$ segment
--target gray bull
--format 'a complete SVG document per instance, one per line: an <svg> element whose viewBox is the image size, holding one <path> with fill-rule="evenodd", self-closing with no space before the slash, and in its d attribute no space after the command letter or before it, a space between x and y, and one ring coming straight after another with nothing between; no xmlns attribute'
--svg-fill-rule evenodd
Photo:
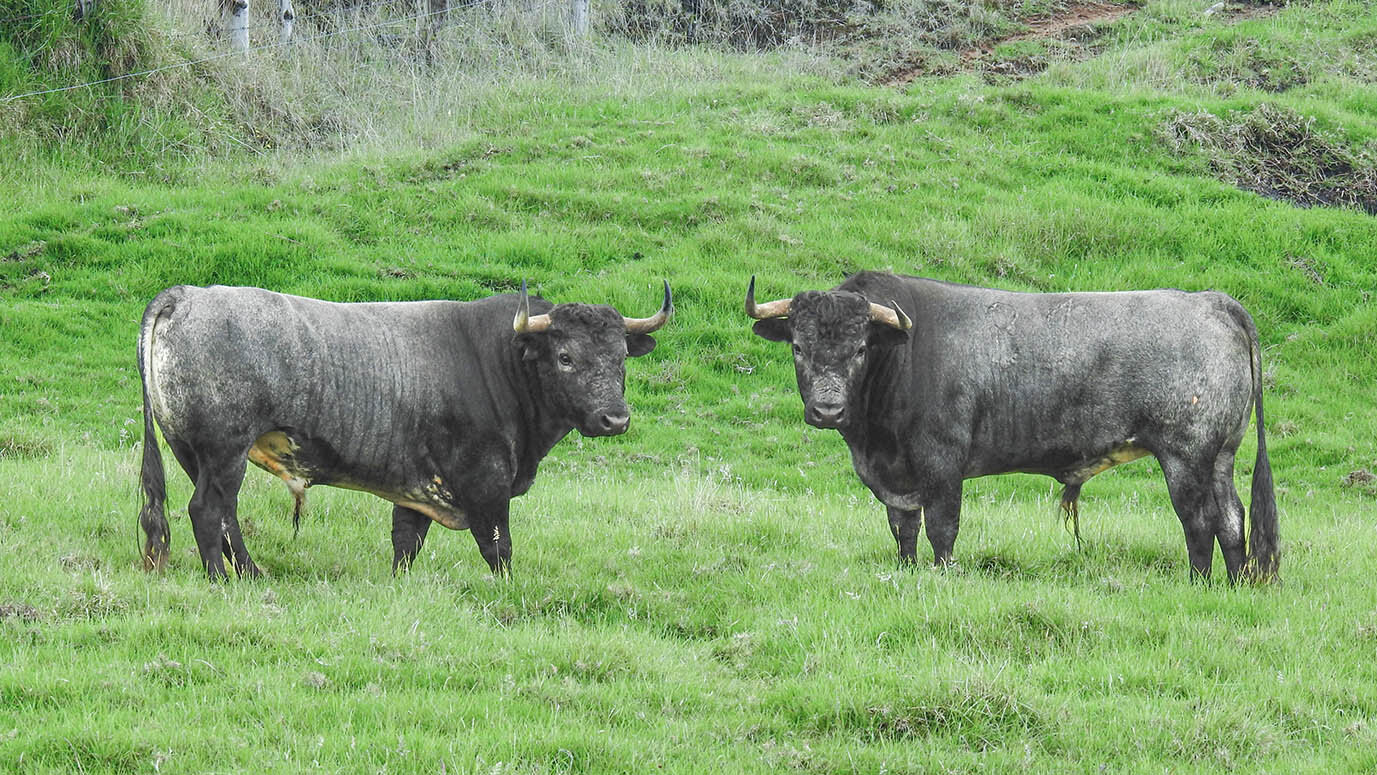
<svg viewBox="0 0 1377 775"><path fill-rule="evenodd" d="M452 529L469 529L493 573L507 573L510 565L509 500L529 490L541 458L574 427L586 436L616 435L628 429L629 410L623 396L626 358L644 355L656 346L651 336L673 313L668 282L660 311L650 318L629 319L605 305L552 304L529 296L523 291L470 302L332 303L250 288L177 286L160 293L144 311L139 343L145 422L141 524L146 535L143 557L146 570L164 568L168 555L164 471L153 422L196 487L188 509L202 563L212 580L227 576L221 554L241 576L260 574L245 548L236 514L237 498L248 460L282 479L295 496L297 518L307 486L322 484L368 491L393 503L393 570L408 566L418 554L432 520Z"/></svg>
<svg viewBox="0 0 1377 775"><path fill-rule="evenodd" d="M1151 453L1159 460L1185 536L1193 576L1209 578L1214 542L1219 541L1231 583L1245 570L1261 581L1277 577L1277 512L1264 436L1259 347L1253 320L1238 302L1223 293L1167 290L1109 293L1017 293L865 271L827 292L805 291L791 298L756 305L753 278L745 302L756 334L770 340L791 342L806 423L841 431L859 477L886 507L901 561L913 562L918 528L923 522L938 565L950 562L958 530L963 479L1020 471L1049 475L1065 485L1061 504L1074 519L1081 484L1108 468ZM1251 492L1251 531L1245 558L1244 509L1232 482L1235 455L1254 409L1257 417L1257 452Z"/></svg>

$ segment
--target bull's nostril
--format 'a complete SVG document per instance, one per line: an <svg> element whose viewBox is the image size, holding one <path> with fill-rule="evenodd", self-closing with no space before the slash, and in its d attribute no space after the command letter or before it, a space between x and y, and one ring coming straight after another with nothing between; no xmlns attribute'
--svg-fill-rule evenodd
<svg viewBox="0 0 1377 775"><path fill-rule="evenodd" d="M836 428L843 420L845 415L845 405L816 405L808 408L807 419L812 423Z"/></svg>
<svg viewBox="0 0 1377 775"><path fill-rule="evenodd" d="M629 425L629 415L625 414L605 414L600 418L603 431L618 431L623 430Z"/></svg>

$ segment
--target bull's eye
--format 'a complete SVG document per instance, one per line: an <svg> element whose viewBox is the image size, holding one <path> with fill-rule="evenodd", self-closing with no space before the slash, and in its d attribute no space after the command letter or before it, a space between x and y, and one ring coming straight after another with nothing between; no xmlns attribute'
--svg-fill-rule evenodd
<svg viewBox="0 0 1377 775"><path fill-rule="evenodd" d="M561 366L568 367L572 366L573 362L571 356L565 352L561 352L558 356L558 361Z"/></svg>
<svg viewBox="0 0 1377 775"><path fill-rule="evenodd" d="M860 345L857 349L855 355L857 357L862 357L866 354L866 349L865 345Z"/></svg>
<svg viewBox="0 0 1377 775"><path fill-rule="evenodd" d="M793 355L796 357L801 357L802 353L802 349L797 343L792 346Z"/></svg>

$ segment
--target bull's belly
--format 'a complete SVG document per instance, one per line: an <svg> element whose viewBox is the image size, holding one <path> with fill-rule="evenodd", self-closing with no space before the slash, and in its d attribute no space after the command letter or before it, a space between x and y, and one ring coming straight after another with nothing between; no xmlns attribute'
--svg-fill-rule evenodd
<svg viewBox="0 0 1377 775"><path fill-rule="evenodd" d="M1019 461L979 461L962 472L961 479L1012 473L1032 473L1050 476L1067 485L1078 485L1111 468L1153 454L1148 449L1138 446L1136 438L1131 437L1101 450L1079 454L1064 453ZM853 463L858 477L885 506L915 511L923 506L928 496L921 485L922 477L912 464L883 453L856 454L853 450Z"/></svg>
<svg viewBox="0 0 1377 775"><path fill-rule="evenodd" d="M1071 485L1084 483L1094 476L1116 466L1150 455L1151 451L1138 445L1136 438L1130 437L1120 442L1109 446L1078 453L1065 451L1040 457L1031 456L1023 461L998 465L976 466L968 470L964 478L1011 473L1030 473L1050 476L1065 484Z"/></svg>
<svg viewBox="0 0 1377 775"><path fill-rule="evenodd" d="M463 530L468 528L467 517L453 502L454 495L439 475L435 474L427 481L397 486L364 481L344 474L322 461L334 454L314 454L310 444L301 445L282 431L271 431L259 436L248 452L249 461L282 480L298 500L304 499L305 490L312 485L327 485L367 492L403 507L412 509L450 529Z"/></svg>

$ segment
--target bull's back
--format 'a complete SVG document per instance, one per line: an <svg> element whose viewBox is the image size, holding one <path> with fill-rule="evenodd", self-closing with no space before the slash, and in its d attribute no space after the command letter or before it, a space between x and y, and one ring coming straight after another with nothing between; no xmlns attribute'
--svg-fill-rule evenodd
<svg viewBox="0 0 1377 775"><path fill-rule="evenodd" d="M338 304L250 288L181 286L164 292L150 305L151 323L145 322L143 340L150 404L166 435L226 436L226 443L246 444L266 431L284 429L299 439L321 445L322 455L355 459L369 469L387 465L386 451L397 447L398 437L418 433L426 414L446 405L446 393L459 378L454 362L465 344L462 333L433 331L456 319L461 302Z"/></svg>
<svg viewBox="0 0 1377 775"><path fill-rule="evenodd" d="M1126 450L1147 449L1157 453L1173 445L1222 444L1243 433L1251 400L1250 335L1237 323L1241 305L1223 293L1168 290L1054 294L1016 293L916 280L909 300L930 327L924 335L922 320L916 321L911 363L944 365L914 370L919 391L966 415L951 420L968 424L970 449L969 476L1020 470L1062 475L1117 456L1132 459Z"/></svg>

